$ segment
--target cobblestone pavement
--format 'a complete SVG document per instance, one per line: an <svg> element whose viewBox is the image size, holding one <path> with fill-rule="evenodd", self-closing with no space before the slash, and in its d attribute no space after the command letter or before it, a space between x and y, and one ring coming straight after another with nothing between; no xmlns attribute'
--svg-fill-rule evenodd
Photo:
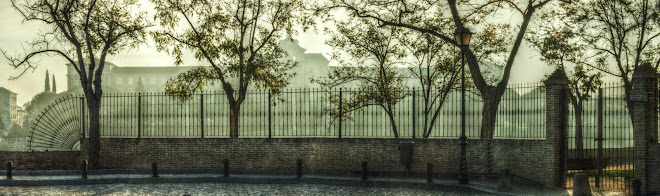
<svg viewBox="0 0 660 196"><path fill-rule="evenodd" d="M0 195L108 195L215 195L342 195L406 195L471 195L464 193L455 193L429 190L398 188L351 187L347 186L319 185L297 184L237 184L215 183L202 183L200 184L122 184L61 186L21 187L0 187Z"/></svg>

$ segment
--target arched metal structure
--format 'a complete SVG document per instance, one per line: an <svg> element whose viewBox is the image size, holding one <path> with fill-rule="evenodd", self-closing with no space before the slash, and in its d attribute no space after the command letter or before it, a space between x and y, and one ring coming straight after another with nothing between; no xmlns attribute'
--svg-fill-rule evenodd
<svg viewBox="0 0 660 196"><path fill-rule="evenodd" d="M38 151L49 150L77 150L81 147L79 143L85 115L83 110L85 106L81 97L77 96L69 96L60 98L47 106L46 109L37 116L32 127L28 145L30 150Z"/></svg>

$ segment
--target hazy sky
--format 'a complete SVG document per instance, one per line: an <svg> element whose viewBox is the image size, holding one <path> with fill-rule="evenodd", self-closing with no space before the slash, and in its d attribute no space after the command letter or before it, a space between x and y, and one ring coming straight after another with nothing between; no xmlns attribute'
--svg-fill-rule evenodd
<svg viewBox="0 0 660 196"><path fill-rule="evenodd" d="M59 92L66 90L66 70L65 61L60 57L41 56L40 66L35 70L27 73L17 80L9 80L10 76L18 75L22 70L17 70L10 66L5 58L0 58L0 87L4 87L18 94L18 104L21 106L44 88L44 79L46 70L55 75ZM36 36L40 29L47 30L46 26L36 22L22 22L22 16L11 7L10 1L0 1L0 32L0 48L14 54L23 52L23 45L28 51L32 50L24 41L30 41ZM538 53L530 49L527 44L523 43L513 67L510 83L520 83L537 82L545 75L553 71L552 67L547 66L538 60ZM173 66L174 59L167 55L156 50L153 42L149 40L146 44L137 49L122 52L118 55L108 57L108 61L120 66ZM331 48L323 43L329 38L322 33L305 32L293 37L299 40L300 45L310 53L322 53L328 58ZM188 51L183 59L185 65L199 65L205 63L197 61ZM520 24L516 16L509 16L505 19L510 19L513 24ZM145 0L140 0L147 11L152 6Z"/></svg>

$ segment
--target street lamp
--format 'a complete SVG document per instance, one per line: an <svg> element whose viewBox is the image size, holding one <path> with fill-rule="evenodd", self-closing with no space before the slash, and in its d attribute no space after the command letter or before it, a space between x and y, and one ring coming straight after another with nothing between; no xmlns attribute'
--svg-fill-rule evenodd
<svg viewBox="0 0 660 196"><path fill-rule="evenodd" d="M469 29L462 26L460 26L455 32L454 34L457 45L461 48L461 70L462 74L461 81L461 129L460 144L461 148L460 161L460 173L458 179L459 184L468 184L467 167L466 153L467 139L465 132L465 115L466 117L465 108L465 85L464 81L465 79L464 62L464 58L463 49L466 49L469 45L470 39L472 34Z"/></svg>

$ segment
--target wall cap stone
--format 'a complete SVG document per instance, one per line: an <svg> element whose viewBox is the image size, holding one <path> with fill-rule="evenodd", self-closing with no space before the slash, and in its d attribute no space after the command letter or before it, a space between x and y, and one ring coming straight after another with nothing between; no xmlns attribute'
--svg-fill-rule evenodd
<svg viewBox="0 0 660 196"><path fill-rule="evenodd" d="M633 80L636 78L642 78L646 79L651 78L657 78L656 70L653 68L651 64L647 62L648 63L645 63L635 69L633 75Z"/></svg>
<svg viewBox="0 0 660 196"><path fill-rule="evenodd" d="M567 77L565 72L564 69L559 68L561 69L556 69L549 77L545 82L546 85L557 84L562 84L562 85L570 83L569 82L568 77Z"/></svg>

